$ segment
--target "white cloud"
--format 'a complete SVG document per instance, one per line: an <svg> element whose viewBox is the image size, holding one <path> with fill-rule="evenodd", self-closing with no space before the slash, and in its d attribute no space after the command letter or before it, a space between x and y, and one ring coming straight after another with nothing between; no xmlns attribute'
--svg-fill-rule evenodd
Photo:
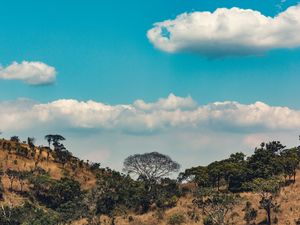
<svg viewBox="0 0 300 225"><path fill-rule="evenodd" d="M123 160L130 154L157 151L167 154L182 164L184 168L203 164L226 157L231 153L238 151L243 151L250 154L255 146L259 146L262 141L280 140L285 144L292 145L297 144L300 127L300 110L296 110L286 107L270 106L261 102L250 104L242 104L230 101L213 103L205 105L200 105L190 97L179 97L171 94L166 98L162 98L155 102L149 103L142 100L137 100L133 104L121 105L110 105L94 101L81 101L69 99L62 99L47 103L40 103L24 99L13 101L0 102L0 129L7 138L13 135L19 135L24 141L28 135L36 137L39 143L46 144L42 136L49 133L59 133L65 136L67 140L65 144L74 154L83 158L101 162L105 166L121 169Z"/></svg>
<svg viewBox="0 0 300 225"><path fill-rule="evenodd" d="M266 16L257 11L249 9L242 9L234 7L230 9L224 8L219 8L213 12L200 12L184 13L171 20L155 23L153 28L149 30L147 34L148 38L153 44L157 48L164 51L172 53L181 52L189 52L201 54L210 57L217 57L229 55L244 55L259 54L272 49L289 48L295 48L300 47L300 4L290 7L283 12L274 17Z"/></svg>
<svg viewBox="0 0 300 225"><path fill-rule="evenodd" d="M287 107L280 107L270 106L261 102L247 105L236 102L217 102L206 105L199 105L190 97L182 98L171 94L165 99L160 99L156 102L152 103L146 103L141 100L137 100L133 104L125 105L108 105L100 102L90 101L85 102L69 99L63 99L44 104L32 102L28 100L19 100L15 102L4 102L0 103L0 122L2 130L11 129L17 130L40 126L67 129L95 129L113 131L121 131L127 133L145 134L149 133L172 130L211 130L233 132L242 132L249 133L268 130L287 130L300 129L300 111L294 110Z"/></svg>
<svg viewBox="0 0 300 225"><path fill-rule="evenodd" d="M192 109L196 107L197 103L189 96L185 98L176 96L175 95L171 93L166 99L162 98L160 98L157 102L153 103L146 103L142 100L137 100L133 103L134 107L138 109L147 111L152 110L166 110L166 111L178 109Z"/></svg>
<svg viewBox="0 0 300 225"><path fill-rule="evenodd" d="M33 85L42 85L51 84L55 82L56 76L56 72L55 68L46 64L42 62L32 62L24 61L21 63L13 62L12 64L6 67L4 67L0 66L0 79L11 80L20 80L28 84Z"/></svg>

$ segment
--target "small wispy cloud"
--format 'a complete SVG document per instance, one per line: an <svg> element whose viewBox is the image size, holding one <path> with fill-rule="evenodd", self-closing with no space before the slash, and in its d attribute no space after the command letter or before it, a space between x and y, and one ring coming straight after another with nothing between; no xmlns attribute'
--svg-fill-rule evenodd
<svg viewBox="0 0 300 225"><path fill-rule="evenodd" d="M55 82L56 78L56 73L57 73L55 68L46 64L42 62L32 62L24 61L20 63L14 62L10 65L6 67L4 67L0 66L0 79L7 80L19 80L25 82L26 84L33 85L47 85L52 84Z"/></svg>

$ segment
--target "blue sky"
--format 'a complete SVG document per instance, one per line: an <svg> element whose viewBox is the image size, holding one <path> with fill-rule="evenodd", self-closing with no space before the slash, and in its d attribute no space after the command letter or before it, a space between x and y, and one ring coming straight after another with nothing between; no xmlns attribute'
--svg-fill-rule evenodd
<svg viewBox="0 0 300 225"><path fill-rule="evenodd" d="M202 54L185 52L169 53L155 47L149 40L147 33L155 23L170 19L174 20L176 16L186 12L190 13L208 11L212 12L219 8L228 8L235 7L255 10L266 16L274 16L292 6L297 5L297 1L287 0L245 0L241 1L225 0L211 0L207 1L195 0L107 0L63 1L59 0L43 1L16 1L12 0L2 3L0 18L0 64L3 68L7 67L13 62L41 62L54 68L56 72L56 82L44 85L29 85L17 79L0 79L0 106L12 105L11 101L17 101L21 106L16 107L15 112L24 110L24 103L17 99L29 99L30 104L46 104L63 99L72 99L86 102L90 100L112 106L123 104L131 105L138 99L142 99L145 103L154 102L161 98L165 99L173 92L175 96L190 97L200 105L206 105L210 103L227 101L250 105L258 101L263 102L267 105L287 107L297 113L300 108L299 91L300 78L299 74L300 60L300 49L297 45L291 48L271 49L260 54L245 56L241 55L209 58ZM77 127L66 123L66 127L55 126L48 129L42 127L37 130L27 126L19 130L20 135L25 137L30 132L42 139L41 132L60 131L66 133L75 152L81 156L90 155L94 158L98 148L100 153L106 155L105 159L119 169L121 157L137 151L150 151L155 148L172 155L178 159L185 155L185 144L188 149L193 137L198 140L205 129L195 131L191 128L186 129L177 149L170 143L173 137L178 135L182 128L175 134L166 128L161 132L154 131L150 134L141 129L122 133L123 125L110 132L96 127L97 132L86 131L86 124ZM222 137L222 141L231 138L226 149L220 154L217 146L212 147L212 151L207 151L210 141L205 142L204 147L199 147L200 143L189 147L201 157L200 162L187 157L183 164L188 165L190 159L195 165L197 162L206 163L216 157L221 158L233 151L230 146L240 140L237 148L247 149L254 146L251 138L251 145L247 145L244 141L251 136L257 142L264 138L280 138L297 143L287 136L291 134L296 135L298 129L294 127L285 134L281 129L277 134L272 130L256 130L244 136L240 136L244 131L234 134L228 127L220 133L219 128L215 131L210 127L204 127L214 133L206 139ZM87 143L92 143L95 151L87 152L80 149ZM7 136L18 130L7 129ZM65 118L55 118L55 121L68 120ZM118 138L119 143L109 143ZM156 140L157 146L153 146L152 140Z"/></svg>
<svg viewBox="0 0 300 225"><path fill-rule="evenodd" d="M92 99L110 103L129 103L138 98L153 101L172 92L184 96L189 94L202 103L226 100L234 100L245 103L249 103L258 100L277 105L285 105L296 108L300 108L300 103L297 99L297 89L300 79L298 72L300 50L276 50L261 56L239 57L211 60L199 55L187 54L170 54L159 51L152 46L146 36L147 30L151 28L153 23L171 18L183 12L214 10L220 7L234 7L249 8L261 11L265 15L277 15L279 1L231 1L227 0L219 1L174 0L168 1L104 1L54 1L11 1L4 3L0 23L2 28L0 32L0 60L1 65L7 65L14 61L41 61L55 67L59 73L55 86L41 87L29 87L14 81L0 81L1 100L25 97L44 102L54 100L58 98L73 98L85 100ZM282 4L282 10L296 3L296 1L288 1Z"/></svg>

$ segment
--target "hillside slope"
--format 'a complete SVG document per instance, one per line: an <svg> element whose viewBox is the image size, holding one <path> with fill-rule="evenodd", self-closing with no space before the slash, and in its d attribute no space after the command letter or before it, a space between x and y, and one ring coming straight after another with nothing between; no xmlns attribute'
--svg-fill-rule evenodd
<svg viewBox="0 0 300 225"><path fill-rule="evenodd" d="M175 215L183 215L185 219L185 222L181 224L192 225L203 225L203 216L199 210L192 204L193 197L189 195L188 196L180 198L175 207L168 210L162 214L158 211L154 210L151 212L144 215L137 215L139 216L131 215L134 219L130 223L128 217L118 217L116 224L119 225L170 225L169 219ZM279 220L275 224L284 225L295 225L297 220L299 220L300 216L300 172L298 171L296 178L296 182L282 189L276 199L280 206L279 212L273 215ZM254 224L259 224L263 222L266 218L266 214L264 210L259 208L259 195L252 193L242 193L243 200L240 204L236 206L232 213L236 212L233 224L240 225L245 225L246 223L244 219L245 212L242 210L245 206L246 201L250 201L253 205L254 208L258 210L257 217ZM109 225L109 222L103 224Z"/></svg>
<svg viewBox="0 0 300 225"><path fill-rule="evenodd" d="M28 172L41 169L47 172L52 178L57 180L62 178L64 176L69 176L73 178L81 184L81 188L86 190L91 188L95 186L95 176L90 169L87 163L73 156L65 165L55 160L55 152L47 147L38 147L30 148L28 144L22 143L18 143L2 139L0 142L0 169L3 171L11 170L22 171L28 171ZM9 191L10 185L10 181L5 172L2 178L2 182L4 190L4 199L1 201L14 205L23 203L24 198L13 193ZM20 189L20 183L16 181L13 184L13 188L16 190ZM26 184L25 187L26 190Z"/></svg>
<svg viewBox="0 0 300 225"><path fill-rule="evenodd" d="M64 177L70 177L79 182L83 190L91 190L96 184L96 176L92 169L90 164L79 159L73 156L64 163L58 162L56 152L47 147L31 147L25 143L19 143L2 139L0 142L0 167L3 172L10 170L21 171L26 171L34 173L40 170L45 171L50 175L52 179L58 180ZM128 212L122 213L116 217L115 224L118 225L176 225L185 224L190 225L203 224L204 217L199 209L192 203L194 198L191 194L187 194L178 199L176 206L164 211L153 206L148 213L140 215ZM280 206L277 213L272 215L276 218L275 223L282 225L290 225L295 224L300 217L300 175L298 171L296 178L296 182L286 187L282 188L276 199ZM242 210L245 206L246 201L250 201L255 209L258 210L257 217L254 223L259 224L266 218L264 210L259 208L259 203L260 197L254 193L241 193L243 199L234 209L229 215L233 217L233 224L242 225L247 223L244 220L245 212ZM23 204L28 198L20 193L21 185L19 181L15 180L12 184L14 191L11 190L11 180L5 172L2 178L3 190L3 199L0 200L0 205L8 205L14 207ZM111 225L111 221L108 217L102 216L101 218L102 222L101 225ZM179 215L183 220L179 223L171 223L169 218L173 218ZM82 219L71 223L77 225L88 224L86 219ZM29 189L29 184L26 183L23 190Z"/></svg>

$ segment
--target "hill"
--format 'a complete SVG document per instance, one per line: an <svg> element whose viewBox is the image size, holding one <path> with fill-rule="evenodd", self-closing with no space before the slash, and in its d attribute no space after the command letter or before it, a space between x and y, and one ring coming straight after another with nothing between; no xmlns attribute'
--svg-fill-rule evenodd
<svg viewBox="0 0 300 225"><path fill-rule="evenodd" d="M164 212L163 217L159 212L155 210L144 215L132 215L135 221L136 222L129 222L128 220L121 217L118 219L116 224L121 225L170 225L170 219L177 215L183 215L184 219L182 223L175 223L173 224L198 225L203 225L202 219L204 217L201 212L192 202L194 198L192 195L187 195L189 196L181 197L174 208L169 209ZM284 225L298 225L300 216L300 177L298 174L296 177L296 182L282 189L276 198L276 200L280 206L280 208L276 214L275 224ZM262 222L265 220L266 214L264 210L260 208L259 203L260 199L259 195L251 192L240 194L244 198L242 202L235 207L232 212L236 212L237 214L233 213L234 219L231 224L239 225L243 225L247 224L244 219L245 213L243 210L247 201L250 201L255 209L257 210L257 217L252 224L266 224ZM197 219L195 222L195 217Z"/></svg>
<svg viewBox="0 0 300 225"><path fill-rule="evenodd" d="M193 168L181 173L179 177L193 177L193 179L182 182L163 178L158 184L150 183L146 180L134 181L129 177L107 168L100 168L100 165L82 161L63 148L58 149L59 144L53 149L43 146L36 147L31 143L22 143L18 140L9 140L1 139L0 144L0 160L1 176L0 225L25 224L41 225L68 224L81 225L85 224L118 225L177 225L186 224L190 225L203 224L207 225L224 224L269 224L266 220L266 208L262 207L262 196L266 195L264 200L270 200L271 223L283 225L299 224L300 214L300 176L298 171L291 170L286 177L281 171L271 177L274 181L280 181L280 188L275 192L262 189L259 191L246 189L242 186L236 185L238 176L229 181L224 172L222 180L217 182L218 187L210 188L214 194L199 196L198 192L207 189L206 185L202 186L206 169L212 170L210 166ZM220 167L222 171L236 171L240 161L231 161L238 159L242 155L236 154L229 159L212 163L219 166L223 163L226 167ZM215 212L225 210L224 223L209 220L209 214L205 212L206 208ZM265 182L254 177L252 183L257 180L262 187ZM262 148L257 150L254 155L269 150ZM291 165L292 161L282 164L284 160L280 160L280 165ZM274 164L270 171L276 169L279 164ZM250 158L240 163L251 163ZM289 158L282 158L285 151L281 151L281 159L291 159ZM272 190L276 182L268 186ZM233 187L238 189L232 189L230 182L234 183ZM248 215L248 223L244 215ZM274 153L278 160L279 155ZM212 205L215 200L217 204ZM236 191L227 191L231 189Z"/></svg>

